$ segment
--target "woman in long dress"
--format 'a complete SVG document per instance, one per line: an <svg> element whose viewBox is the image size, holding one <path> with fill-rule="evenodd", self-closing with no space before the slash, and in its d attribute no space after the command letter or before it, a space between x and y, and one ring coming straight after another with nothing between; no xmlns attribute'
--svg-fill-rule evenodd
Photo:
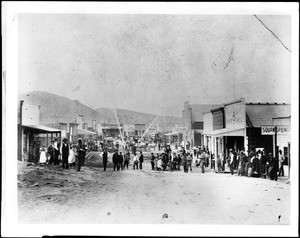
<svg viewBox="0 0 300 238"><path fill-rule="evenodd" d="M43 164L46 163L47 159L47 155L46 157L47 153L47 148L46 150L45 146L44 144L40 150L40 158L39 163Z"/></svg>
<svg viewBox="0 0 300 238"><path fill-rule="evenodd" d="M68 160L68 161L70 165L74 165L75 163L75 157L74 150L73 146L71 146L69 155Z"/></svg>

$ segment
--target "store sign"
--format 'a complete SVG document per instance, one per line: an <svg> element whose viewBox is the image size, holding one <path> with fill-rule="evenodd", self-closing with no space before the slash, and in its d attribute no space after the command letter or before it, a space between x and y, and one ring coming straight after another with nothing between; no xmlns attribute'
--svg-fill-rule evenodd
<svg viewBox="0 0 300 238"><path fill-rule="evenodd" d="M269 125L271 126L261 126L261 134L264 135L275 135L275 126L273 125ZM285 125L285 126L278 125L277 127L276 125L277 130L277 134L290 134L291 128L289 125Z"/></svg>
<svg viewBox="0 0 300 238"><path fill-rule="evenodd" d="M246 112L245 105L244 101L239 101L239 102L231 104L225 106L225 110L226 128L229 129L233 129L244 128L246 124Z"/></svg>

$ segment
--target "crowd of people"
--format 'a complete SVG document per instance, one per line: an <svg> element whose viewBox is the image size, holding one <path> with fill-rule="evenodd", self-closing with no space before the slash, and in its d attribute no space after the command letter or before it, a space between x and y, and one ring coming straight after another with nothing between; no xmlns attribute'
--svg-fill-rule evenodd
<svg viewBox="0 0 300 238"><path fill-rule="evenodd" d="M278 176L284 176L284 171L283 167L285 158L283 155L281 149L279 152L278 159L274 157L272 153L268 153L268 155L265 155L265 152L262 150L255 151L254 149L250 152L248 157L243 150L236 152L232 151L234 150L230 148L228 157L226 158L221 154L217 159L217 172L221 173L225 171L225 167L226 163L230 169L230 173L234 175L234 170L237 170L237 174L241 176L255 177L266 178L277 181Z"/></svg>
<svg viewBox="0 0 300 238"><path fill-rule="evenodd" d="M59 166L61 161L62 167L64 169L68 169L70 165L71 166L75 167L75 165L78 172L82 168L80 167L84 165L86 154L88 150L88 147L86 141L85 142L80 138L78 139L78 143L76 144L71 144L69 143L67 138L64 138L62 144L58 143L58 139L54 139L51 143L47 149L44 144L40 149L39 160L38 164L50 164L57 165Z"/></svg>
<svg viewBox="0 0 300 238"><path fill-rule="evenodd" d="M155 154L151 153L150 159L151 169L157 171L180 171L181 167L185 173L192 172L193 165L200 168L202 173L205 173L205 167L208 167L209 162L213 162L213 167L217 173L224 173L226 164L229 169L231 174L234 174L236 170L238 175L242 176L266 178L277 181L278 176L284 176L284 171L283 167L285 158L280 150L277 160L270 152L267 156L263 150L252 150L247 157L243 150L236 152L231 148L226 159L222 153L215 159L210 160L211 156L208 150L197 148L192 151L185 150L184 148L179 149L172 152L170 145L165 144L163 151ZM39 164L50 164L59 165L62 161L62 168L67 169L71 166L76 167L78 172L84 164L88 146L80 137L77 144L70 144L65 137L61 145L55 138L47 148L43 145L40 151ZM133 170L143 169L144 155L142 151L130 150L133 147L125 147L124 154L116 148L112 156L113 167L114 171L124 170L129 168L129 164L132 164ZM104 146L102 155L104 172L106 171L108 160L108 148Z"/></svg>

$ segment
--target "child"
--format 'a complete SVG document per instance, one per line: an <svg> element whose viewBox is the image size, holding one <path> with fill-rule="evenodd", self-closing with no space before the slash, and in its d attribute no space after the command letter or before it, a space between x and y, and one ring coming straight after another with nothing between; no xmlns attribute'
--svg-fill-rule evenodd
<svg viewBox="0 0 300 238"><path fill-rule="evenodd" d="M46 150L45 146L44 144L40 150L40 158L39 163L41 164L45 164L47 160L47 155L46 157L47 152L47 148Z"/></svg>
<svg viewBox="0 0 300 238"><path fill-rule="evenodd" d="M74 165L75 167L75 159L74 148L72 145L70 148L70 151L68 159L68 163L73 166Z"/></svg>

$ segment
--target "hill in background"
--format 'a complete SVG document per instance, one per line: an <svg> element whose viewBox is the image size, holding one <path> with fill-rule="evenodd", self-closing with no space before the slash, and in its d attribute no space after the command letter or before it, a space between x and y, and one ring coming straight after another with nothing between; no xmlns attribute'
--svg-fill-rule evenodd
<svg viewBox="0 0 300 238"><path fill-rule="evenodd" d="M58 122L63 122L68 123L75 122L78 114L82 115L84 122L88 123L88 126L92 126L92 120L95 119L97 123L117 124L117 120L116 113L119 119L120 124L125 124L129 125L138 124L145 124L150 125L153 121L153 126L158 126L160 131L170 131L174 125L182 123L180 118L169 116L157 116L153 114L149 114L125 109L116 109L116 111L111 108L99 108L95 110L83 104L78 101L46 92L40 91L34 91L28 93L19 95L19 100L24 100L25 103L28 103L33 105L40 106L40 124L45 125L54 124Z"/></svg>

